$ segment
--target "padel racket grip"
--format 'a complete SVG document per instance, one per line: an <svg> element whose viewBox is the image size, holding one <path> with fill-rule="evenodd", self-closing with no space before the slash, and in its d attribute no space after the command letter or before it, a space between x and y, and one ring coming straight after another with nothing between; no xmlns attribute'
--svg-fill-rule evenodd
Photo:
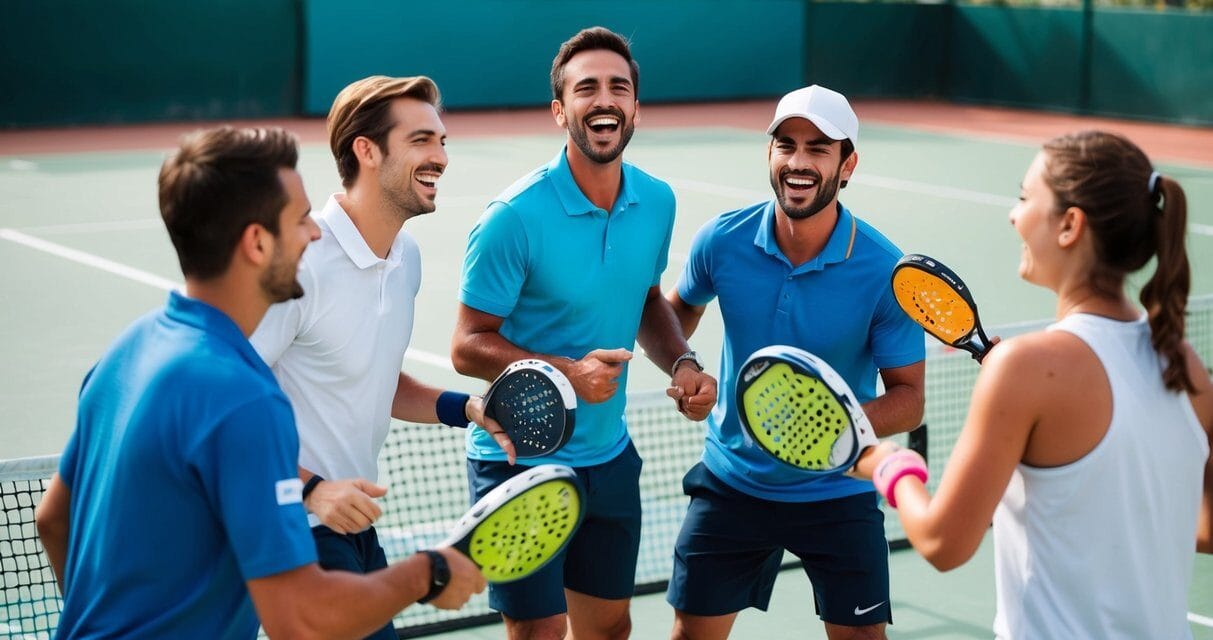
<svg viewBox="0 0 1213 640"><path fill-rule="evenodd" d="M925 459L915 451L908 449L901 449L885 458L877 467L873 475L873 482L877 490L893 508L897 508L894 492L897 482L907 476L912 476L916 477L925 484L928 479L928 469Z"/></svg>

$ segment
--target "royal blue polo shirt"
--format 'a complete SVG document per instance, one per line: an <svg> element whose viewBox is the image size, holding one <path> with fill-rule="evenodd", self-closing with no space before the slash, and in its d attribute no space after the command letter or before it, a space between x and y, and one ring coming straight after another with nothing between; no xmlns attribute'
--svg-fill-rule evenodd
<svg viewBox="0 0 1213 640"><path fill-rule="evenodd" d="M749 495L775 501L804 502L843 497L873 490L872 484L838 475L812 478L778 461L747 441L738 418L735 393L738 369L755 350L772 345L792 345L821 357L841 374L862 403L875 398L878 369L903 367L925 359L924 332L897 306L890 284L891 271L902 254L888 239L840 205L838 221L820 255L794 268L775 242L775 202L769 201L719 215L698 230L677 288L681 299L692 305L704 305L717 298L726 330L722 350L718 405L709 416L704 461L709 470L729 485Z"/></svg>
<svg viewBox="0 0 1213 640"><path fill-rule="evenodd" d="M56 637L189 638L254 638L259 625L245 582L316 562L316 551L302 503L297 469L298 445L291 407L272 374L233 321L216 308L173 292L164 308L140 318L122 334L87 376L80 392L77 425L62 456L59 472L70 493L70 534L64 579L66 595Z"/></svg>
<svg viewBox="0 0 1213 640"><path fill-rule="evenodd" d="M460 302L476 310L503 318L499 334L518 347L532 352L578 359L594 349L633 349L648 289L658 284L666 265L676 205L671 187L624 161L620 191L611 212L591 203L574 182L564 149L548 164L523 177L494 200L471 231L463 267ZM574 466L589 466L608 461L623 451L628 441L624 414L628 365L624 367L616 394L604 402L591 404L579 398L573 438L553 455L525 460L527 464L559 463ZM504 460L506 455L483 429L469 429L466 450L471 459Z"/></svg>

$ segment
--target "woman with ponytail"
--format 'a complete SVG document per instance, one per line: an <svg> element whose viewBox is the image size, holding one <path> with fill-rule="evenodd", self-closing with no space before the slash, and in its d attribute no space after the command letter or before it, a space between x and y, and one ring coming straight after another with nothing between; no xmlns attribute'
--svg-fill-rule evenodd
<svg viewBox="0 0 1213 640"><path fill-rule="evenodd" d="M1208 464L1213 427L1213 382L1183 335L1190 276L1185 246L1186 200L1179 184L1156 171L1140 148L1120 136L1101 132L1081 132L1048 141L1026 173L1010 222L1023 240L1020 277L1057 293L1057 321L1049 329L1000 342L986 357L972 396L970 412L934 497L925 490L918 454L884 443L861 466L872 471L877 488L896 506L910 542L939 570L948 570L970 559L993 520L997 596L996 635L1000 638L1188 638L1187 596L1196 550L1213 553L1213 468ZM1125 291L1126 276L1145 267L1155 257L1154 273L1140 293L1140 308Z"/></svg>

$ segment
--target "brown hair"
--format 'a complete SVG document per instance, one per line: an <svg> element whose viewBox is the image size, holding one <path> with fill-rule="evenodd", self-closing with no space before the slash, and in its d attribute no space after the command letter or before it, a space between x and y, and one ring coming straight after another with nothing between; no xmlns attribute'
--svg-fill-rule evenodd
<svg viewBox="0 0 1213 640"><path fill-rule="evenodd" d="M1190 268L1185 246L1186 220L1186 198L1180 184L1162 175L1152 180L1154 170L1149 159L1135 144L1116 134L1097 131L1085 131L1055 138L1044 145L1046 156L1044 180L1057 198L1060 210L1076 206L1084 211L1094 238L1096 265L1090 276L1090 284L1100 295L1119 295L1126 275L1144 267L1152 256L1157 256L1155 272L1140 292L1140 300L1147 311L1154 349L1167 361L1162 380L1170 390L1195 390L1187 374L1183 349L1186 305L1190 287Z"/></svg>
<svg viewBox="0 0 1213 640"><path fill-rule="evenodd" d="M591 27L578 32L561 45L553 61L551 72L551 86L554 100L561 101L563 96L564 78L564 69L571 58L582 51L603 50L612 51L620 55L629 65L634 94L639 96L639 72L638 63L633 59L628 41L621 36L603 27Z"/></svg>
<svg viewBox="0 0 1213 640"><path fill-rule="evenodd" d="M359 164L353 149L353 141L359 137L367 137L387 155L386 136L395 124L390 114L392 102L399 98L410 98L429 103L437 109L441 106L440 91L430 78L423 76L397 78L384 76L372 76L355 82L344 88L335 99L328 116L327 123L331 151L337 162L337 168L344 187L351 187L359 174Z"/></svg>
<svg viewBox="0 0 1213 640"><path fill-rule="evenodd" d="M293 135L281 128L236 128L224 127L198 131L183 137L178 150L163 163L158 179L160 211L185 276L202 279L214 278L226 272L239 239L249 225L257 223L276 236L279 231L279 215L289 200L279 175L279 169L295 169L298 156L297 141Z"/></svg>

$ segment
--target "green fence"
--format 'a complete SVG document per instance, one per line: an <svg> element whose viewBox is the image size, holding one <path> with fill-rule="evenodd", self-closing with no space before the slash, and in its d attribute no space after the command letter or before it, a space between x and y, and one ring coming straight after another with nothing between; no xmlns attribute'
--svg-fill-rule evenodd
<svg viewBox="0 0 1213 640"><path fill-rule="evenodd" d="M63 0L9 0L0 15L0 127L324 115L337 91L351 81L370 74L429 75L437 79L449 108L491 108L545 105L550 99L547 75L557 45L581 27L600 24L630 37L642 70L641 100L655 102L772 98L803 84L818 82L857 97L936 97L958 101L1203 124L1213 122L1213 11L1099 7L1086 14L1081 6L1037 7L955 4L815 2L804 0L456 0L440 3L405 3L374 0L212 0L206 3Z"/></svg>

